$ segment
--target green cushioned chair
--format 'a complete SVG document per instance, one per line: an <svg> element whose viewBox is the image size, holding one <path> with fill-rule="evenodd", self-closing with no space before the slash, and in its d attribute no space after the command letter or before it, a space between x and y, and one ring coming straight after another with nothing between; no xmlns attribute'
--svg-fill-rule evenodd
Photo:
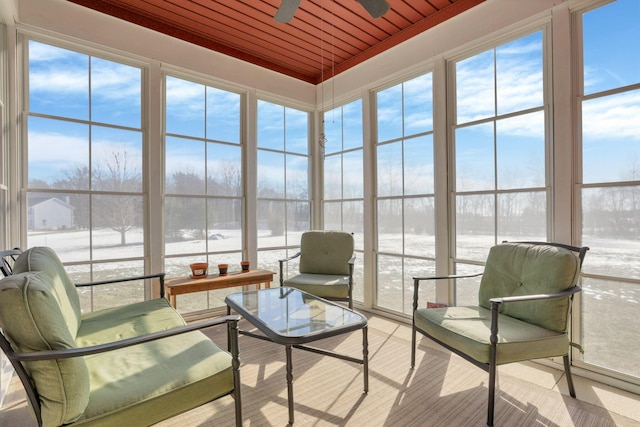
<svg viewBox="0 0 640 427"><path fill-rule="evenodd" d="M188 325L165 298L152 299L88 313L82 313L77 292L58 257L50 248L36 247L25 251L16 259L12 275L0 280L0 347L10 360L26 391L28 400L39 426L125 426L148 426L224 396L231 395L235 398L236 425L242 425L241 413L237 323L240 316L230 316ZM228 329L230 353L220 348L199 330L224 324ZM163 278L162 274L134 278Z"/></svg>
<svg viewBox="0 0 640 427"><path fill-rule="evenodd" d="M415 367L416 331L421 333L489 373L487 425L493 426L496 371L497 365L534 359L562 356L570 395L575 397L568 356L570 345L568 331L573 295L581 290L577 283L587 247L580 248L563 244L534 242L502 243L490 249L483 273L468 275L429 277L414 277L413 317L411 367ZM440 308L418 308L419 288L421 281L439 279L459 279L481 275L478 305Z"/></svg>
<svg viewBox="0 0 640 427"><path fill-rule="evenodd" d="M301 237L300 251L288 258L279 260L280 286L292 287L329 300L348 302L349 308L353 308L352 294L354 285L353 272L355 258L354 253L354 239L352 234L341 231L329 231L312 230L303 233ZM295 258L299 258L299 274L289 278L284 278L284 265Z"/></svg>

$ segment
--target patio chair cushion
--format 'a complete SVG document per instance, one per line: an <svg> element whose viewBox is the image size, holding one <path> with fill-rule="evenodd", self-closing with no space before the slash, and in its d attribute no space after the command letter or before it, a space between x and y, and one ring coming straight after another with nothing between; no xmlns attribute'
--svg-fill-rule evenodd
<svg viewBox="0 0 640 427"><path fill-rule="evenodd" d="M354 245L353 237L348 233L336 231L308 231L302 234L300 250L301 254L300 260L299 271L301 273L329 275L349 275L349 260L353 257Z"/></svg>
<svg viewBox="0 0 640 427"><path fill-rule="evenodd" d="M483 307L475 306L463 306L459 307L435 308L423 308L415 311L414 318L416 327L448 345L482 363L489 363L490 347L490 341L491 311ZM567 334L552 331L520 320L506 315L499 315L499 321L497 365L525 360L562 355L566 354L569 343Z"/></svg>
<svg viewBox="0 0 640 427"><path fill-rule="evenodd" d="M15 352L32 352L36 351L70 349L75 347L74 334L69 330L67 318L62 307L68 308L68 304L61 304L59 300L61 282L53 282L45 272L28 272L13 275L3 279L0 291L0 314L4 332ZM89 373L85 359L81 358L35 361L26 363L26 368L36 384L41 401L44 425L55 426L75 421L85 412L89 399Z"/></svg>
<svg viewBox="0 0 640 427"><path fill-rule="evenodd" d="M296 288L315 295L325 298L349 298L349 275L306 274L300 274L283 281L284 286Z"/></svg>
<svg viewBox="0 0 640 427"><path fill-rule="evenodd" d="M487 309L491 307L489 299L497 297L556 293L573 287L577 282L580 271L580 263L578 257L566 249L551 246L516 243L504 243L491 248L486 264L479 291L479 306ZM560 298L552 300L517 302L500 305L501 313L556 332L565 332L567 328L569 298Z"/></svg>

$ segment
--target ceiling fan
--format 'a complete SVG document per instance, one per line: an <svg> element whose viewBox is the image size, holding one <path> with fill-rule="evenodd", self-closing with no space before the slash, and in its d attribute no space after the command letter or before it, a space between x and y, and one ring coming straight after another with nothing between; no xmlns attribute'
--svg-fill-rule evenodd
<svg viewBox="0 0 640 427"><path fill-rule="evenodd" d="M293 17L300 4L301 0L282 0L279 8L274 18L276 22L284 23L288 23ZM378 18L384 15L388 11L390 7L386 0L357 0L373 18Z"/></svg>

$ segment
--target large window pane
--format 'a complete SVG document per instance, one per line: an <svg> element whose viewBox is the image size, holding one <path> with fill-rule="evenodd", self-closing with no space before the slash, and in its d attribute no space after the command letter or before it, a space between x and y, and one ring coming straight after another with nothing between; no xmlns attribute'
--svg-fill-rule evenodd
<svg viewBox="0 0 640 427"><path fill-rule="evenodd" d="M583 182L588 183L595 183L640 180L640 121L637 114L640 109L640 90L633 90L614 95L601 97L583 102Z"/></svg>
<svg viewBox="0 0 640 427"><path fill-rule="evenodd" d="M640 38L640 8L637 0L618 0L583 15L583 25L584 65L583 74L585 95L637 83L640 66L640 58L637 43Z"/></svg>
<svg viewBox="0 0 640 427"><path fill-rule="evenodd" d="M165 79L166 91L165 89L166 99L165 107L166 109L165 126L167 133L201 138L205 136L205 85L176 78L168 75Z"/></svg>
<svg viewBox="0 0 640 427"><path fill-rule="evenodd" d="M540 111L535 113L521 115L496 121L497 185L498 189L508 189L528 187L545 187L545 132L544 113Z"/></svg>
<svg viewBox="0 0 640 427"><path fill-rule="evenodd" d="M496 243L495 232L495 204L493 195L462 195L456 197L456 257L460 259L483 261L486 259L490 247Z"/></svg>
<svg viewBox="0 0 640 427"><path fill-rule="evenodd" d="M141 128L141 82L142 74L139 68L113 62L98 58L91 57L91 115L93 121L135 128Z"/></svg>
<svg viewBox="0 0 640 427"><path fill-rule="evenodd" d="M456 179L456 188L457 192L468 191L486 190L495 188L494 133L492 124L485 124L462 128L456 130L455 139Z"/></svg>
<svg viewBox="0 0 640 427"><path fill-rule="evenodd" d="M397 195L401 195L403 190L403 168L402 141L391 143L378 146L377 155L377 193L379 197Z"/></svg>

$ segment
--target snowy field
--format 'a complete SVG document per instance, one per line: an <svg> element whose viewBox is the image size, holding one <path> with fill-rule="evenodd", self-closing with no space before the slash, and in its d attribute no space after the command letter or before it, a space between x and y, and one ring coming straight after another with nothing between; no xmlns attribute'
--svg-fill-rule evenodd
<svg viewBox="0 0 640 427"><path fill-rule="evenodd" d="M640 366L635 361L640 348L636 333L640 328L640 286L636 283L585 279L581 296L584 357L586 362L611 368L640 378ZM88 266L79 264L89 259L119 261L94 264L94 280L143 274L143 238L141 230L132 230L127 233L127 244L121 247L119 234L110 230L97 230L90 236L88 231L44 232L28 234L28 246L49 246L55 249L64 263L80 263L67 268L75 282L89 282ZM203 261L207 243L211 252L220 252L209 257L210 268L220 263L230 263L230 271L239 270L242 257L240 232L235 230L213 230L208 234L219 234L225 237L212 240L195 239L169 243L166 247L167 258L164 268L169 277L189 274L189 262ZM640 280L640 242L635 240L607 239L586 236L584 244L591 248L586 257L583 272L588 274L603 275ZM398 262L398 258L381 256L378 289L378 305L406 313L411 313L411 275L431 274L431 262L417 260L407 267ZM104 308L115 301L141 300L143 293L142 284L136 284L125 292L111 288L82 292L83 309L88 310ZM201 293L179 296L178 309L182 312L195 311L224 305L224 296L239 289L212 291L205 299ZM490 237L466 236L460 242L465 259L484 260L491 242ZM265 250L258 253L259 267L276 272L274 280L278 281L278 259L293 254L282 250ZM411 252L420 256L432 257L434 253L433 236L418 236L413 240L404 242ZM382 235L379 247L387 253L401 253L402 235ZM271 236L267 229L259 233L259 246L263 248L280 247L286 244L284 236ZM362 299L362 259L356 261L356 299ZM289 244L297 244L301 232L288 235ZM459 301L473 301L476 295L460 295ZM93 255L88 252L91 241L94 248ZM469 266L470 270L481 270L481 267ZM529 240L523 237L506 240ZM459 289L474 289L474 285ZM297 270L297 263L290 267ZM424 299L434 298L432 294Z"/></svg>

